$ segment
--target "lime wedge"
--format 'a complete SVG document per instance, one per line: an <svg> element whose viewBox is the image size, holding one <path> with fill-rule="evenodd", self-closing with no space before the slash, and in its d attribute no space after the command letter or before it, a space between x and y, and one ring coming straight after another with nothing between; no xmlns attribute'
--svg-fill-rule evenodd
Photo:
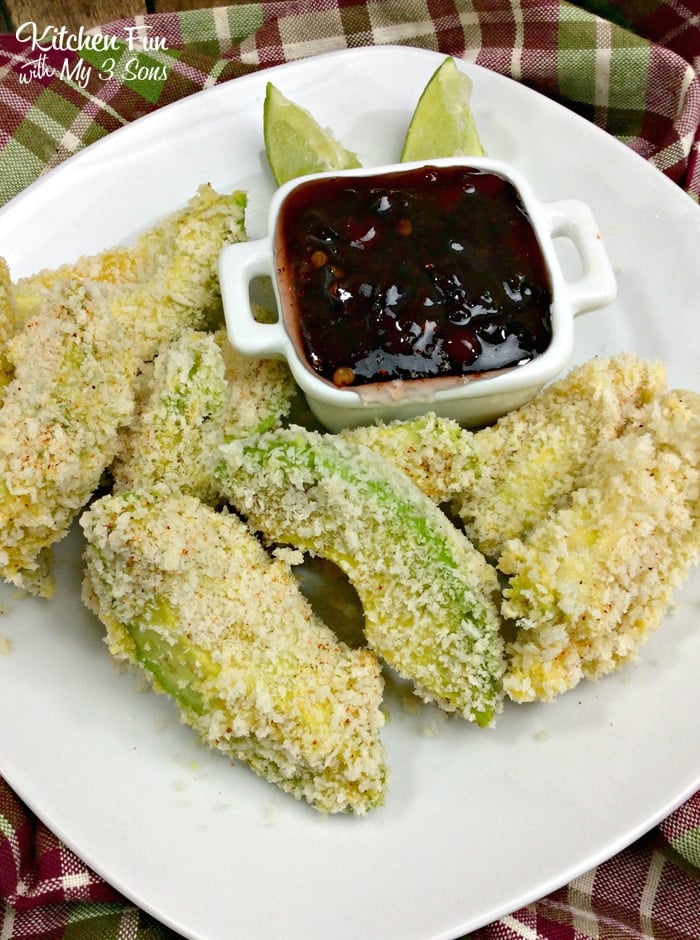
<svg viewBox="0 0 700 940"><path fill-rule="evenodd" d="M308 111L290 101L271 83L267 83L264 106L263 127L266 154L274 180L279 185L291 179L317 172L346 169L361 166L356 154L348 150L328 131L323 129Z"/></svg>
<svg viewBox="0 0 700 940"><path fill-rule="evenodd" d="M449 57L442 62L429 81L419 99L408 129L401 156L401 162L456 156L483 156L485 152L481 144L469 103L472 89L472 81L458 67L453 58Z"/></svg>

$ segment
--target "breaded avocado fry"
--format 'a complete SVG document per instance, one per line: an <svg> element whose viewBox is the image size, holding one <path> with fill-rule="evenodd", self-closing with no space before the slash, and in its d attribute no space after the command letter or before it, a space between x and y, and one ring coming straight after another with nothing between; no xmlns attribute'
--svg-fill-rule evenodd
<svg viewBox="0 0 700 940"><path fill-rule="evenodd" d="M377 660L370 651L349 649L313 614L287 563L270 557L240 519L227 512L217 512L189 495L159 496L152 492L105 496L93 504L80 520L86 536L84 602L106 626L108 645L113 656L143 669L157 690L169 694L178 704L183 722L195 729L210 746L248 764L256 773L323 812L365 812L383 801L386 770L380 731L384 721L381 705L383 682Z"/></svg>
<svg viewBox="0 0 700 940"><path fill-rule="evenodd" d="M218 447L229 440L274 427L289 409L294 392L294 384L285 363L275 360L244 359L231 348L223 331L214 334L188 330L184 335L164 348L156 358L145 401L139 405L134 423L124 434L122 447L112 470L115 487L120 490L164 484L174 492L185 492L212 503L218 495L212 472L219 459Z"/></svg>
<svg viewBox="0 0 700 940"><path fill-rule="evenodd" d="M517 633L508 650L509 663L505 684L509 696L519 703L536 699L550 701L585 678L598 679L632 658L669 609L673 591L686 579L690 566L700 558L700 395L688 392L670 392L650 405L644 422L626 429L618 438L601 440L593 449L568 502L535 526L524 540L516 539L507 543L498 564L509 580L504 592L503 615L514 619Z"/></svg>
<svg viewBox="0 0 700 940"><path fill-rule="evenodd" d="M579 472L587 462L592 448L600 440L616 438L626 426L635 422L651 400L664 390L666 379L664 367L629 354L606 358L593 358L547 388L528 403L506 415L493 425L473 434L471 441L478 467L478 474L468 474L462 493L454 499L454 509L463 522L471 541L489 557L498 558L506 541L511 538L522 538L552 510L567 500Z"/></svg>
<svg viewBox="0 0 700 940"><path fill-rule="evenodd" d="M473 435L454 421L430 412L413 419L388 422L354 428L341 432L343 439L366 446L382 455L400 469L428 496L436 503L447 503L454 496L465 493L470 485L470 481L478 472L478 463L472 443Z"/></svg>
<svg viewBox="0 0 700 940"><path fill-rule="evenodd" d="M413 680L419 695L484 726L492 723L502 707L503 652L499 618L493 597L497 574L432 501L388 461L368 449L333 436L291 427L230 444L222 448L224 459L217 471L223 495L269 540L288 544L331 560L344 571L356 589L364 609L366 638L371 648L403 677Z"/></svg>
<svg viewBox="0 0 700 940"><path fill-rule="evenodd" d="M220 196L210 185L202 185L185 207L143 232L130 247L118 247L20 280L15 288L18 319L24 320L36 313L49 296L62 289L60 285L81 280L106 297L111 314L122 323L135 355L142 360L150 360L161 347L179 336L183 330L211 328L222 322L221 305L217 268L220 251L225 245L245 238L244 219L246 196L242 191Z"/></svg>
<svg viewBox="0 0 700 940"><path fill-rule="evenodd" d="M48 596L53 589L47 568L47 549L66 535L74 517L91 497L117 450L119 429L131 418L133 406L132 388L137 365L120 326L82 285L74 285L71 292L62 291L61 300L46 305L39 316L28 321L12 338L5 349L15 374L6 388L0 412L0 576L33 593Z"/></svg>
<svg viewBox="0 0 700 940"><path fill-rule="evenodd" d="M11 379L12 369L6 354L6 347L9 340L15 331L15 313L10 272L4 259L0 258L0 403L4 395L4 389Z"/></svg>
<svg viewBox="0 0 700 940"><path fill-rule="evenodd" d="M218 447L223 441L223 417L226 400L225 368L220 349L212 334L188 330L181 338L165 347L155 359L145 399L139 404L134 422L123 434L121 447L111 471L115 490L147 489L159 483L175 492L182 491L208 501L212 496L212 471L218 457Z"/></svg>
<svg viewBox="0 0 700 940"><path fill-rule="evenodd" d="M289 414L298 389L285 362L280 360L247 358L238 353L229 343L225 331L218 331L215 336L223 357L226 371L227 397L224 419L223 437L225 442L273 429Z"/></svg>

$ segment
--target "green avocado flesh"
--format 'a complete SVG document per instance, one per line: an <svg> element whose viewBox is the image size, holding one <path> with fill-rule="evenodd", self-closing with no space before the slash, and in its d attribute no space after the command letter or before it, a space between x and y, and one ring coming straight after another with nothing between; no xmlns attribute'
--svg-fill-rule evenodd
<svg viewBox="0 0 700 940"><path fill-rule="evenodd" d="M207 709L206 699L198 687L206 680L216 678L220 670L205 650L181 637L141 624L130 623L122 625L134 643L136 658L152 675L164 692L172 696L185 709L198 715L203 715ZM151 623L161 624L167 628L175 622L174 613L164 601L150 619Z"/></svg>

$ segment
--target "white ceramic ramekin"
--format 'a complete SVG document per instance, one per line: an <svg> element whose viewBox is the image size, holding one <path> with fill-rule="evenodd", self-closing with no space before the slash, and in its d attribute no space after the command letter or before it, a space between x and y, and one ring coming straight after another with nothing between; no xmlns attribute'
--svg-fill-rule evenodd
<svg viewBox="0 0 700 940"><path fill-rule="evenodd" d="M528 182L513 166L488 158L434 160L305 176L283 185L274 194L268 213L268 235L264 238L227 246L221 254L219 272L228 336L233 347L248 357L284 358L319 422L332 431L382 420L410 418L430 410L470 427L484 425L526 402L566 367L573 351L575 315L610 303L616 295L615 277L592 212L585 203L573 198L546 203L538 200ZM320 177L372 177L430 166L453 166L457 165L497 174L515 186L540 246L549 275L551 291L551 340L546 350L530 361L504 371L468 376L380 382L356 387L338 387L315 372L309 364L285 308L277 273L274 246L281 206L296 187ZM261 323L254 318L250 297L250 284L255 278L270 276L280 316L275 323ZM552 241L561 236L571 240L581 261L581 275L575 280L566 279Z"/></svg>

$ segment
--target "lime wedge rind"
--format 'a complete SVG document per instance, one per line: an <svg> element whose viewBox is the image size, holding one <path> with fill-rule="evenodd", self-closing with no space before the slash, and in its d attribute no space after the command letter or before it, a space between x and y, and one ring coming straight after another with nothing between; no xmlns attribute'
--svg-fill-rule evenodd
<svg viewBox="0 0 700 940"><path fill-rule="evenodd" d="M278 186L290 180L313 173L361 167L358 156L336 139L330 130L322 128L310 112L290 100L272 83L267 82L263 113L263 129L265 149L272 176Z"/></svg>
<svg viewBox="0 0 700 940"><path fill-rule="evenodd" d="M421 94L408 127L399 162L417 162L444 157L477 157L485 155L470 105L472 82L468 75L460 69L453 57L446 57L434 72ZM277 185L314 173L359 168L361 163L356 153L346 148L329 129L323 128L309 111L289 99L272 83L268 81L264 100L263 126L265 150L272 175Z"/></svg>
<svg viewBox="0 0 700 940"><path fill-rule="evenodd" d="M447 57L433 74L422 92L411 119L404 142L400 162L420 161L444 157L458 157L485 156L485 151L481 143L470 105L472 82L468 75L461 71L452 57Z"/></svg>

